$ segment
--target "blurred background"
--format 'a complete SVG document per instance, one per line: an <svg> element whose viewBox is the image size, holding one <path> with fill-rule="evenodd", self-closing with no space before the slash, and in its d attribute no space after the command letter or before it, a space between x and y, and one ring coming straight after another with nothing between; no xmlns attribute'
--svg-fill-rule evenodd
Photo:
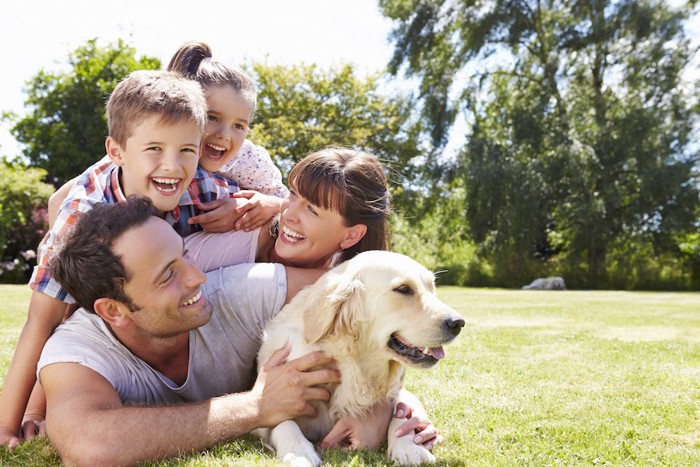
<svg viewBox="0 0 700 467"><path fill-rule="evenodd" d="M322 0L188 3L181 1L104 1L87 3L70 0L62 2L16 2L3 6L0 147L0 282L25 282L34 260L33 254L46 229L45 202L56 186L75 176L104 155L104 101L118 81L134 69L162 68L181 44L191 39L209 43L217 60L243 67L259 86L258 106L249 138L267 149L284 174L305 154L328 144L342 144L375 153L386 165L393 191L393 249L416 258L439 273L439 283L473 286L519 287L540 276L564 276L568 288L700 290L700 105L699 10L697 2L556 0L546 4L534 1L402 0Z"/></svg>

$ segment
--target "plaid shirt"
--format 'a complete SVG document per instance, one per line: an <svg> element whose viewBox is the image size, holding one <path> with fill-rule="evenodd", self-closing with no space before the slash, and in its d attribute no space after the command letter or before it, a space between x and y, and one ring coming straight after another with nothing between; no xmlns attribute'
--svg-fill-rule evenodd
<svg viewBox="0 0 700 467"><path fill-rule="evenodd" d="M42 241L38 249L38 260L29 284L32 289L68 303L73 303L74 300L51 275L50 260L59 248L66 235L74 226L81 214L89 210L97 203L106 203L113 204L126 202L126 198L119 183L119 167L104 159L85 170L62 204L53 227ZM199 204L206 202L226 198L238 191L238 184L219 175L212 174L198 166L193 179L176 208L166 214L165 220L173 225L174 229L183 237L204 229L199 224L187 225L187 219L200 213Z"/></svg>

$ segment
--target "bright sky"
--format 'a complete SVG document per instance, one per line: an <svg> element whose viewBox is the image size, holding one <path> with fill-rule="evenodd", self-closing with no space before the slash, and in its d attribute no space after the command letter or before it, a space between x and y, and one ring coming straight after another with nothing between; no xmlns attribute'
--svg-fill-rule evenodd
<svg viewBox="0 0 700 467"><path fill-rule="evenodd" d="M387 41L392 23L380 14L377 0L239 0L195 2L180 0L14 0L3 3L0 33L0 61L3 65L0 74L0 112L11 111L25 115L23 85L43 68L49 71L63 70L69 53L93 38L98 38L102 46L122 38L140 54L158 57L165 65L179 46L189 40L202 40L211 46L214 58L226 63L239 64L245 59L290 64L315 63L325 67L352 62L362 74L382 70L388 63L392 50ZM18 145L9 132L9 125L0 122L0 155L14 156L19 153Z"/></svg>

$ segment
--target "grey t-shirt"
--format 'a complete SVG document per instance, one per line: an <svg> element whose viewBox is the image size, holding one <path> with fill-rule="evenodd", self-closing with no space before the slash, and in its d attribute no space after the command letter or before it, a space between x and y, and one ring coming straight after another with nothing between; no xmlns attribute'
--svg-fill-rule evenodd
<svg viewBox="0 0 700 467"><path fill-rule="evenodd" d="M286 276L283 265L269 263L234 265L207 273L205 292L214 309L212 317L208 323L190 332L188 377L184 384L179 386L135 356L118 341L101 318L82 309L77 310L71 318L57 328L44 347L38 366L38 376L44 366L59 362L79 363L101 374L113 385L124 403L155 404L205 400L216 396L248 390L255 379L255 358L262 341L262 332L265 324L282 309L286 296Z"/></svg>

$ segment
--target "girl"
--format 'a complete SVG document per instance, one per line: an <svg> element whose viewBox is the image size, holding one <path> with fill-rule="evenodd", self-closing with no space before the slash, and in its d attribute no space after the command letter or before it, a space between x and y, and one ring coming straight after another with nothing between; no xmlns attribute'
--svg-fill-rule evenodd
<svg viewBox="0 0 700 467"><path fill-rule="evenodd" d="M268 222L279 210L281 200L289 193L282 181L282 175L265 149L252 143L246 139L255 108L257 91L253 82L245 73L238 69L213 60L210 47L206 43L192 41L184 44L175 53L168 66L168 71L175 71L200 83L204 91L209 110L207 127L201 151L200 166L210 172L217 172L235 182L245 191L240 194L236 204L229 204L219 200L206 204L202 207L210 213L192 218L190 223L198 223L211 232L220 232L235 229L251 230Z"/></svg>

